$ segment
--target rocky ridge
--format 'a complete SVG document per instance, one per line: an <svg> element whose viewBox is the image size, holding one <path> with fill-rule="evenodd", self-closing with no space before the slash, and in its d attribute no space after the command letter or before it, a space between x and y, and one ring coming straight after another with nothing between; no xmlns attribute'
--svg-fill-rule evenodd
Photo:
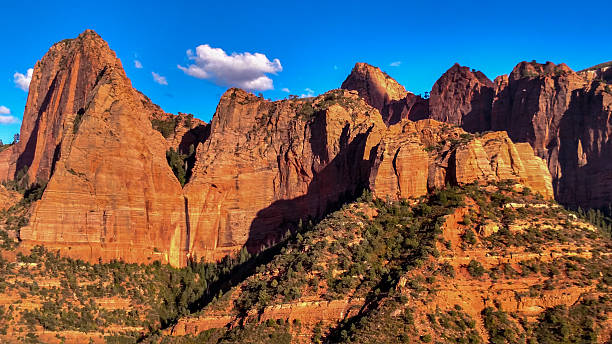
<svg viewBox="0 0 612 344"><path fill-rule="evenodd" d="M432 208L413 203L413 212L400 210L410 205L397 202L388 209L379 201L372 204L354 203L333 214L317 226L289 240L282 253L264 267L218 297L196 315L183 318L164 333L175 338L198 335L213 339L217 333L255 333L256 326L269 327L280 320L290 325L291 343L326 342L368 343L375 339L385 343L421 339L426 336L444 342L459 340L482 342L531 338L547 342L546 315L572 306L573 312L601 312L592 330L573 327L563 336L577 336L583 331L593 331L589 336L596 342L606 342L611 334L609 329L611 309L605 280L600 284L598 268L604 268L603 277L612 273L607 260L611 252L608 239L596 239L599 230L554 204L542 201L506 182L487 186L486 191L475 184L466 185L460 193L468 197L462 200L447 193L424 202ZM395 224L389 218L395 216L400 226L409 221L407 232L428 224L412 217L419 214L435 218L440 215L440 231L432 255L413 266L408 261L394 268L394 259L402 259L404 251L384 255L387 273L379 285L371 282L380 250L384 239L390 244L397 235L388 225L384 230L394 232L386 239L367 235L378 228L373 222L381 221ZM447 212L436 207L456 204ZM369 244L379 248L373 251L361 248ZM418 240L402 232L407 241ZM394 280L389 286L384 283L385 278ZM517 214L506 209L521 209ZM408 270L394 274L394 269Z"/></svg>
<svg viewBox="0 0 612 344"><path fill-rule="evenodd" d="M436 188L479 181L483 183L512 179L547 197L552 197L551 186L543 165L529 150L516 146L503 134L493 134L480 138L430 120L413 123L407 118L388 128L377 109L370 106L353 91L335 90L311 99L292 99L272 102L238 89L230 89L222 97L210 125L200 122L185 114L175 116L164 112L132 87L114 54L97 34L87 31L76 39L55 45L37 65L33 80L53 78L70 81L58 85L34 82L30 98L40 92L55 101L53 116L47 116L47 103L41 108L32 100L25 114L22 142L42 142L43 146L32 151L16 145L11 159L7 170L16 170L21 156L33 155L35 161L50 162L28 169L32 180L49 180L41 200L35 202L29 224L18 234L24 245L44 244L71 256L89 261L123 259L129 262L149 262L157 259L181 267L191 258L220 259L246 245L252 253L273 243L299 222L321 218L331 209L359 195L363 189L370 188L377 196L393 198L419 197ZM368 98L382 106L409 96L400 86L368 65L358 65L368 80L387 83L384 90L376 90L378 96L392 88L391 96ZM30 123L56 128L46 141L27 139L32 136ZM34 131L36 135L49 135L48 131ZM100 62L80 64L80 59Z"/></svg>
<svg viewBox="0 0 612 344"><path fill-rule="evenodd" d="M83 106L75 111L62 94L82 94L68 86L41 90L59 106L50 118L46 111L30 111L23 121L58 130L37 132L33 151L14 144L0 162L10 181L27 187L19 206L20 217L11 209L0 212L2 235L0 257L0 340L8 342L187 342L375 342L422 341L460 342L517 341L535 337L540 343L574 341L579 337L603 343L610 340L610 220L594 213L569 213L551 200L555 189L545 163L528 142L514 143L506 132L470 133L454 125L430 119L411 121L410 111L387 117L379 112L410 97L383 75L387 87L398 91L393 100L382 95L382 110L368 105L357 90L334 90L314 98L269 101L238 89L229 89L222 97L211 124L195 121L188 114L169 115L132 87L114 54L95 32L86 31L78 39L57 44L64 56L78 56L90 43L98 48L91 59L115 61L99 70L80 71L67 79L96 74L93 83L85 83ZM463 95L473 97L491 85L476 72L457 67L453 73L471 78ZM463 98L454 119L481 108ZM19 158L30 156L39 163L27 171L19 167ZM565 74L554 69L523 66L528 73ZM497 78L493 86L501 90L514 82L509 78ZM73 67L69 63L47 73L61 76ZM442 86L436 97L449 97L456 92ZM58 57L52 54L38 62L43 65ZM156 261L172 264L130 264L125 262L150 263ZM604 74L587 74L592 81ZM16 233L22 241L12 243Z"/></svg>
<svg viewBox="0 0 612 344"><path fill-rule="evenodd" d="M531 145L536 155L544 159L552 176L555 196L558 201L571 207L602 208L612 203L611 177L606 164L609 160L612 105L612 68L605 64L580 72L574 72L565 64L521 62L507 75L498 76L492 83L483 73L456 64L443 74L433 87L422 112L427 117L460 126L468 132L505 131L513 142L526 142ZM369 90L377 90L377 97L381 99L392 98L384 95L385 86L393 83L386 78L384 83L372 85L380 79L357 77L364 74L357 66L343 84L343 88L362 90L360 94L368 103L373 97L368 94ZM376 101L369 104L378 107L384 118L389 118L390 113ZM368 75L377 74L371 70Z"/></svg>

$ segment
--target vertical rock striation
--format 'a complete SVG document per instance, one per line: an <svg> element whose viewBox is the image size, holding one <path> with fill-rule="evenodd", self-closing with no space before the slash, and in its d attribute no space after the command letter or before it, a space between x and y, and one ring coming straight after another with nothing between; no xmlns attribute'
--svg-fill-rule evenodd
<svg viewBox="0 0 612 344"><path fill-rule="evenodd" d="M115 259L137 262L145 262L156 259L179 265L184 261L185 222L184 202L180 185L166 162L166 143L162 136L150 126L151 105L143 95L133 89L115 55L94 31L86 31L76 39L57 43L36 66L24 119L21 144L16 146L11 167L30 166L29 171L31 179L50 179L41 200L35 204L29 225L21 230L20 237L26 244L42 244L56 248L69 255L93 261Z"/></svg>
<svg viewBox="0 0 612 344"><path fill-rule="evenodd" d="M377 68L358 63L341 87L357 90L367 103L380 110L387 124L395 123L401 118L421 119L430 118L459 126L468 132L505 131L514 142L529 143L536 155L544 159L552 176L555 198L564 205L592 208L605 207L612 203L612 173L608 162L612 157L609 137L612 129L610 121L612 102L612 67L607 63L576 73L564 64L520 62L509 75L498 76L493 83L482 73L456 64L443 74L433 87L429 99L423 101L425 108L406 116L406 111L390 111L400 102L396 83Z"/></svg>
<svg viewBox="0 0 612 344"><path fill-rule="evenodd" d="M600 71L576 73L564 64L556 65L550 62L543 64L522 62L517 65L509 76L496 81L497 92L492 109L492 130L506 130L513 141L530 143L536 154L546 160L552 177L556 199L566 205L598 208L612 203L612 175L608 162L612 157L612 145L610 141L612 105L612 92L604 77L606 72Z"/></svg>

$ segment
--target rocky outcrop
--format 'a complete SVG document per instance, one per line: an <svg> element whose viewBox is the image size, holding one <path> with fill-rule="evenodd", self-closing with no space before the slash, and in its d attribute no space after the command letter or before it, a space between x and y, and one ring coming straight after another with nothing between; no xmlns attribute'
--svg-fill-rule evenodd
<svg viewBox="0 0 612 344"><path fill-rule="evenodd" d="M334 205L360 192L366 185L369 162L368 153L385 127L377 111L368 106L355 94L345 91L332 91L316 98L270 102L238 89L231 89L224 94L211 123L210 137L198 150L192 179L184 189L188 206L190 249L195 255L213 259L240 248L245 244L252 249L258 249L263 245L275 241L286 229L281 228L302 219L315 218L324 214Z"/></svg>
<svg viewBox="0 0 612 344"><path fill-rule="evenodd" d="M0 180L14 179L16 173L23 169L27 169L30 183L48 180L53 172L54 167L65 132L63 125L67 114L82 114L96 84L104 71L110 68L122 68L120 62L108 47L107 43L91 30L87 30L75 39L64 40L52 46L44 58L35 64L21 129L19 142L1 154L0 159L4 166L0 170Z"/></svg>
<svg viewBox="0 0 612 344"><path fill-rule="evenodd" d="M455 64L436 81L430 93L429 104L429 108L430 118L460 126L465 130L469 132L481 132L490 130L491 126L491 107L494 96L494 85L482 72L474 70Z"/></svg>
<svg viewBox="0 0 612 344"><path fill-rule="evenodd" d="M502 78L496 81L498 90L492 107L492 130L506 130L513 141L530 143L536 154L546 160L553 179L554 189L557 200L565 205L588 207L602 207L612 203L612 174L607 165L612 153L612 144L609 139L612 128L611 118L612 112L612 92L601 74L576 73L564 64L556 65L550 62L543 64L523 62L516 66L508 78Z"/></svg>
<svg viewBox="0 0 612 344"><path fill-rule="evenodd" d="M210 137L198 150L192 179L185 188L188 211L189 251L195 256L216 259L245 245L254 250L273 242L293 224L309 218L319 218L336 205L359 194L363 188L369 187L377 197L405 198L422 196L430 190L450 184L467 184L477 180L483 183L512 179L549 198L553 196L550 179L543 162L527 149L517 149L504 133L492 133L478 139L459 129L431 120L415 122L405 120L387 129L377 112L351 92L340 90L332 91L311 100L294 100L271 102L237 89L232 89L223 96L211 123ZM484 172L467 176L463 175L475 164ZM480 156L462 156L463 149L476 151Z"/></svg>
<svg viewBox="0 0 612 344"><path fill-rule="evenodd" d="M172 148L176 151L184 154L188 154L196 149L198 145L207 139L210 131L210 126L205 122L194 117L193 114L182 113L180 112L176 115L164 112L160 110L152 112L151 121L154 128L158 130L166 139L168 150Z"/></svg>
<svg viewBox="0 0 612 344"><path fill-rule="evenodd" d="M426 100L409 92L402 86L389 76L378 68L365 63L356 63L351 73L342 84L341 89L354 90L371 106L379 110L383 118L383 121L389 125L394 124L405 118L413 120L417 120L426 118L428 105Z"/></svg>
<svg viewBox="0 0 612 344"><path fill-rule="evenodd" d="M59 43L38 63L35 70L27 109L24 117L23 142L34 142L34 146L25 145L23 156L32 156L30 171L32 178L50 178L42 199L35 204L29 225L21 230L20 237L25 245L44 244L71 256L91 261L117 259L134 262L147 262L158 259L180 266L185 255L185 206L181 187L166 161L166 143L162 135L153 129L150 122L151 112L145 97L133 89L119 62L103 40L93 32L87 31L74 40ZM36 101L38 93L45 94L48 100L41 104ZM29 130L32 122L38 128L53 128L53 130ZM57 66L58 72L49 73L45 66ZM50 73L55 81L42 83ZM53 146L50 153L48 147L52 142Z"/></svg>
<svg viewBox="0 0 612 344"><path fill-rule="evenodd" d="M612 175L607 162L611 158L609 137L612 129L610 119L612 112L612 69L608 62L577 73L564 64L520 62L509 75L501 75L491 82L483 73L455 64L435 83L428 99L418 103L425 110L413 111L410 105L394 108L403 101L409 104L410 94L398 101L397 84L375 67L358 64L343 84L343 88L355 89L371 105L380 110L387 124L397 123L403 118L417 119L430 118L456 125L469 132L506 131L511 141L530 144L535 154L544 160L552 176L555 198L563 204L575 207L594 208L605 207L612 203ZM386 85L393 85L387 92Z"/></svg>
<svg viewBox="0 0 612 344"><path fill-rule="evenodd" d="M458 128L452 128L438 121L426 120L417 122L406 121L391 127L376 149L370 182L370 186L377 197L406 198L423 196L430 190L443 187L448 184L455 185L469 184L477 181L482 184L511 180L526 186L550 200L553 196L550 176L542 159L536 157L528 144L514 144L504 132L488 133L480 137L473 136Z"/></svg>
<svg viewBox="0 0 612 344"><path fill-rule="evenodd" d="M176 116L166 113L132 87L115 55L95 33L88 31L74 40L56 45L37 65L46 66L55 60L66 61L53 74L81 80L80 75L96 75L94 82L57 87L52 82L46 91L36 85L34 89L58 100L52 117L47 116L46 103L25 112L23 137L45 137L31 142L43 144L34 153L35 161L51 163L37 163L29 170L33 179L50 178L42 199L35 204L29 225L21 230L20 237L25 245L43 244L75 257L91 261L115 259L137 262L159 260L182 266L189 257L216 260L246 245L253 252L273 242L301 221L318 218L369 188L378 197L402 198L417 197L448 184L483 183L512 179L550 198L550 183L540 161L527 149L516 147L503 133L475 137L458 128L432 120L414 122L406 118L388 127L377 110L357 95L362 91L335 90L314 98L269 101L238 89L230 89L222 97L210 125L183 114ZM396 102L407 102L410 96L377 69L361 64L356 66L354 78L361 74L368 83L369 100L384 107ZM107 65L81 64L79 52L90 51L88 44L96 47L94 61L107 61ZM176 170L185 164L188 171L184 190L167 162ZM56 128L49 137L49 131L27 131L27 123L35 123L42 128ZM183 154L175 161L167 160L166 153L172 149ZM63 93L81 95L78 102L63 100ZM38 67L33 80L39 80L49 72ZM55 144L52 154L46 149L51 141ZM10 166L17 166L22 153ZM83 86L87 91L71 89ZM68 71L78 70L74 77Z"/></svg>

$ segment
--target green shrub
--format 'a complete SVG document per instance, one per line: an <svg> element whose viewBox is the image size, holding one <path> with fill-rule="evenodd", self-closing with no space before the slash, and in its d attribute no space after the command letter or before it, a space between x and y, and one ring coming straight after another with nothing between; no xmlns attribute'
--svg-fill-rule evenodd
<svg viewBox="0 0 612 344"><path fill-rule="evenodd" d="M175 130L177 125L177 121L178 117L173 116L165 120L157 119L151 119L152 128L158 131L162 134L164 138L168 138L169 137L173 134Z"/></svg>
<svg viewBox="0 0 612 344"><path fill-rule="evenodd" d="M481 263L475 260L471 260L467 267L469 274L474 277L478 278L484 275L485 270Z"/></svg>
<svg viewBox="0 0 612 344"><path fill-rule="evenodd" d="M477 243L476 236L473 230L468 228L468 230L467 228L462 236L463 241L468 244L473 245Z"/></svg>

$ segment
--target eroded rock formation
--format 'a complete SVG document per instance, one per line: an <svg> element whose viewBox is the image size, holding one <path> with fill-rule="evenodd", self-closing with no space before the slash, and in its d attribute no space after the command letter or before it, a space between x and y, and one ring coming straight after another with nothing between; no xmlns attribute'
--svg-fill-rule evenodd
<svg viewBox="0 0 612 344"><path fill-rule="evenodd" d="M592 207L602 207L612 202L612 173L608 167L612 152L612 144L610 140L612 107L612 92L603 77L587 73L576 73L564 64L556 65L550 62L543 64L522 62L515 67L509 77L497 81L498 87L492 110L492 130L504 129L514 141L529 142L537 155L545 159L552 175L556 198L559 202L573 206Z"/></svg>
<svg viewBox="0 0 612 344"><path fill-rule="evenodd" d="M42 60L35 64L18 143L1 153L0 161L6 162L0 170L0 180L13 179L19 170L28 169L29 182L47 181L51 175L60 150L60 146L66 131L63 125L67 114L82 114L96 84L106 69L113 68L122 69L120 62L108 47L107 43L91 30L87 30L75 39L67 39L53 45Z"/></svg>
<svg viewBox="0 0 612 344"><path fill-rule="evenodd" d="M495 94L493 83L480 71L471 70L467 67L463 67L456 63L436 81L430 93L429 104L429 108L430 118L460 126L468 132L483 132L491 129L491 105Z"/></svg>
<svg viewBox="0 0 612 344"><path fill-rule="evenodd" d="M460 129L432 120L414 122L406 120L387 128L377 111L369 106L354 93L342 90L332 91L311 100L295 100L270 102L235 88L223 96L211 124L210 138L198 150L194 176L185 189L188 208L190 251L196 255L214 259L247 244L252 250L275 241L284 231L283 226L300 220L319 217L340 202L358 194L365 187L369 187L377 197L405 198L422 196L430 190L450 184L486 183L512 179L549 198L553 197L550 179L543 161L535 156L528 145L517 147L502 133L493 133L477 138Z"/></svg>
<svg viewBox="0 0 612 344"><path fill-rule="evenodd" d="M378 68L365 63L356 63L351 73L342 84L341 89L355 90L368 104L377 109L381 113L384 122L389 125L397 123L405 118L416 120L427 118L428 108L427 100L406 91L404 87Z"/></svg>
<svg viewBox="0 0 612 344"><path fill-rule="evenodd" d="M536 155L544 159L552 176L555 196L559 202L573 207L596 208L608 206L612 201L612 173L609 167L612 149L610 141L612 106L612 67L604 64L576 73L564 64L520 62L509 75L498 76L493 83L482 73L456 64L443 74L433 87L429 99L423 100L426 110L420 112L418 118L427 117L459 126L469 132L506 131L513 142L525 142L530 144ZM343 88L355 89L371 105L379 109L389 125L397 112L389 111L396 102L398 86L378 69L357 64L351 74L343 84ZM403 112L401 118L410 117ZM390 99L386 103L379 99Z"/></svg>
<svg viewBox="0 0 612 344"><path fill-rule="evenodd" d="M146 97L133 89L115 55L98 35L87 30L76 39L58 43L37 63L24 119L21 145L16 146L16 152L23 151L14 162L18 169L24 157L31 158L30 175L32 179L50 178L42 199L34 207L29 225L21 230L20 236L25 244L42 244L56 248L69 255L93 261L115 259L142 262L157 259L179 265L183 255L185 227L184 202L181 187L166 161L166 142L159 132L153 129L150 122L151 112Z"/></svg>
<svg viewBox="0 0 612 344"><path fill-rule="evenodd" d="M166 113L133 88L114 54L97 34L87 30L78 39L57 43L37 65L22 130L23 142L13 148L5 166L10 176L28 156L31 180L50 180L42 199L35 204L29 225L21 230L20 237L26 245L44 244L70 255L91 261L117 259L135 262L159 260L182 266L190 256L216 260L245 246L254 251L273 242L298 222L318 217L369 188L379 197L403 198L423 196L429 190L450 184L485 183L512 179L547 197L552 196L550 181L541 160L535 157L528 146L514 145L503 132L474 137L459 128L431 120L412 122L410 111L392 112L386 123L377 108L369 105L357 94L365 92L369 100L386 111L396 104L407 104L413 96L377 69L364 64L356 66L354 77L362 76L368 87L354 91L335 90L314 98L285 100L272 102L238 89L230 89L222 97L210 125L198 121L185 114L177 116ZM190 177L183 190L167 161L166 152L171 149L185 153L192 146L195 151L190 157ZM36 102L36 94L44 94L48 101Z"/></svg>

